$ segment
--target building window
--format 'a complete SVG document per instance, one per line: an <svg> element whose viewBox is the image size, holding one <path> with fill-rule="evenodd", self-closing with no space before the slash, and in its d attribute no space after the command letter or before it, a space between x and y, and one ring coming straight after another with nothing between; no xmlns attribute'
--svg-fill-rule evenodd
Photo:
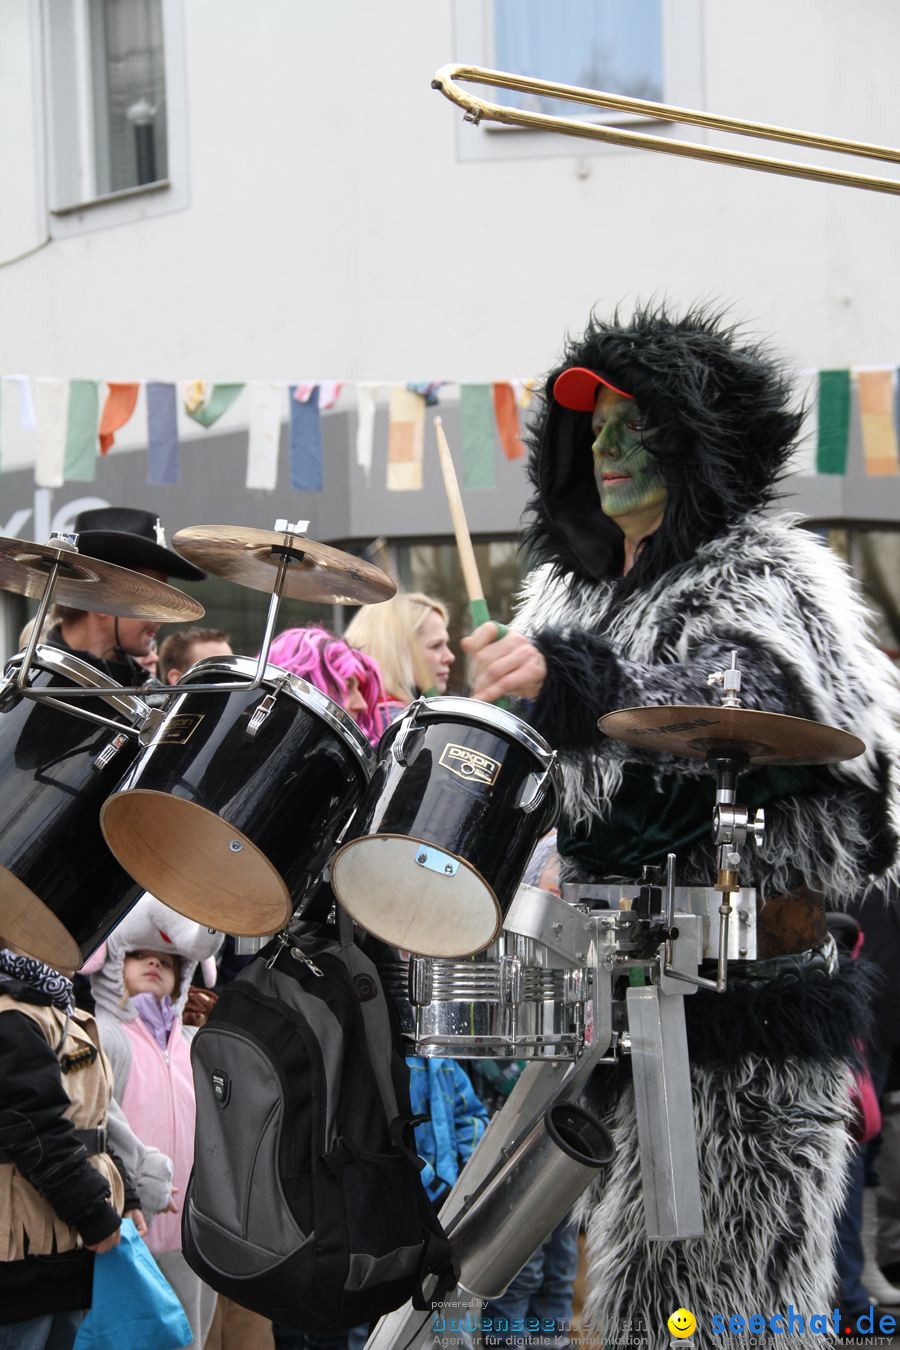
<svg viewBox="0 0 900 1350"><path fill-rule="evenodd" d="M662 0L631 0L624 6L617 0L493 0L494 68L540 79L656 101L663 98ZM517 91L499 90L493 96L497 102L549 115L577 116L576 107L571 101ZM601 119L614 115L594 110Z"/></svg>
<svg viewBox="0 0 900 1350"><path fill-rule="evenodd" d="M161 0L90 0L90 42L93 106L95 196L103 196L167 179L166 91Z"/></svg>
<svg viewBox="0 0 900 1350"><path fill-rule="evenodd" d="M44 0L44 47L47 118L49 204L52 236L60 237L182 208L188 204L185 59L183 0Z"/></svg>
<svg viewBox="0 0 900 1350"><path fill-rule="evenodd" d="M533 78L692 108L704 107L702 0L454 0L454 61L508 71ZM509 126L485 120L477 128L457 120L457 149L463 161L600 156L630 152L596 140L579 139L576 150L571 139L534 129ZM566 100L466 82L466 90L489 101L545 114L618 125L647 124L647 116L600 109ZM675 135L682 140L703 140L703 129L654 122L653 135Z"/></svg>

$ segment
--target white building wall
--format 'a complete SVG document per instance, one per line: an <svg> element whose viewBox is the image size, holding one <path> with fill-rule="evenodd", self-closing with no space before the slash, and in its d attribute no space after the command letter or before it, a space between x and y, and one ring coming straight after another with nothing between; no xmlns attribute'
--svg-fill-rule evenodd
<svg viewBox="0 0 900 1350"><path fill-rule="evenodd" d="M456 36L480 20L481 0L256 0L166 0L184 30L166 36L184 47L188 164L184 209L110 226L106 207L55 224L67 234L21 262L0 267L0 368L5 372L108 378L483 379L537 373L553 359L565 329L582 326L589 306L664 294L679 304L699 297L730 302L805 367L890 362L898 358L900 202L894 198L569 141L562 152L536 136L534 158L470 159L473 138L499 135L461 123L463 114L430 88L431 75L444 61L473 59ZM890 144L900 142L895 91L900 12L895 0L859 0L850 14L843 0L669 0L669 28L684 24L704 106L714 111ZM5 0L0 15L1 69L18 72L0 91L1 261L34 244L46 154L32 90L37 0ZM859 162L864 171L890 174L891 167ZM768 154L778 150L752 141L745 148Z"/></svg>

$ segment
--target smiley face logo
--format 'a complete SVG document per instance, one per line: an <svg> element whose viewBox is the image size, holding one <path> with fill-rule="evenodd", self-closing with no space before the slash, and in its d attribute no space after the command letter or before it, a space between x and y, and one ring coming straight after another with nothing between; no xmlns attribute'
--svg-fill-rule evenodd
<svg viewBox="0 0 900 1350"><path fill-rule="evenodd" d="M690 1337L696 1329L697 1323L693 1314L685 1308L679 1308L668 1319L667 1325L674 1337L681 1338Z"/></svg>

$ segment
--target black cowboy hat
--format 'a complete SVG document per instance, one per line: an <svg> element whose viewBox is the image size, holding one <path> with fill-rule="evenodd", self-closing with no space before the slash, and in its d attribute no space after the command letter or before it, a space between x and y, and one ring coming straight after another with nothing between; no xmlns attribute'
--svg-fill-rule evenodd
<svg viewBox="0 0 900 1350"><path fill-rule="evenodd" d="M106 507L82 511L75 518L73 529L78 535L77 549L86 556L127 568L137 569L144 568L160 572L167 576L185 580L203 580L207 574L179 554L165 546L165 535L158 517L150 512L124 507Z"/></svg>

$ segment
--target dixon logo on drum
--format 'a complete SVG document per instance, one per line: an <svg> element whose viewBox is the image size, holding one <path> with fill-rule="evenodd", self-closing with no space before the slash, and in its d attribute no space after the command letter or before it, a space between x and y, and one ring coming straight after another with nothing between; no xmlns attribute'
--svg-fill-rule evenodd
<svg viewBox="0 0 900 1350"><path fill-rule="evenodd" d="M466 780L475 781L490 785L496 781L502 763L460 744L448 743L442 752L439 763L458 776Z"/></svg>

